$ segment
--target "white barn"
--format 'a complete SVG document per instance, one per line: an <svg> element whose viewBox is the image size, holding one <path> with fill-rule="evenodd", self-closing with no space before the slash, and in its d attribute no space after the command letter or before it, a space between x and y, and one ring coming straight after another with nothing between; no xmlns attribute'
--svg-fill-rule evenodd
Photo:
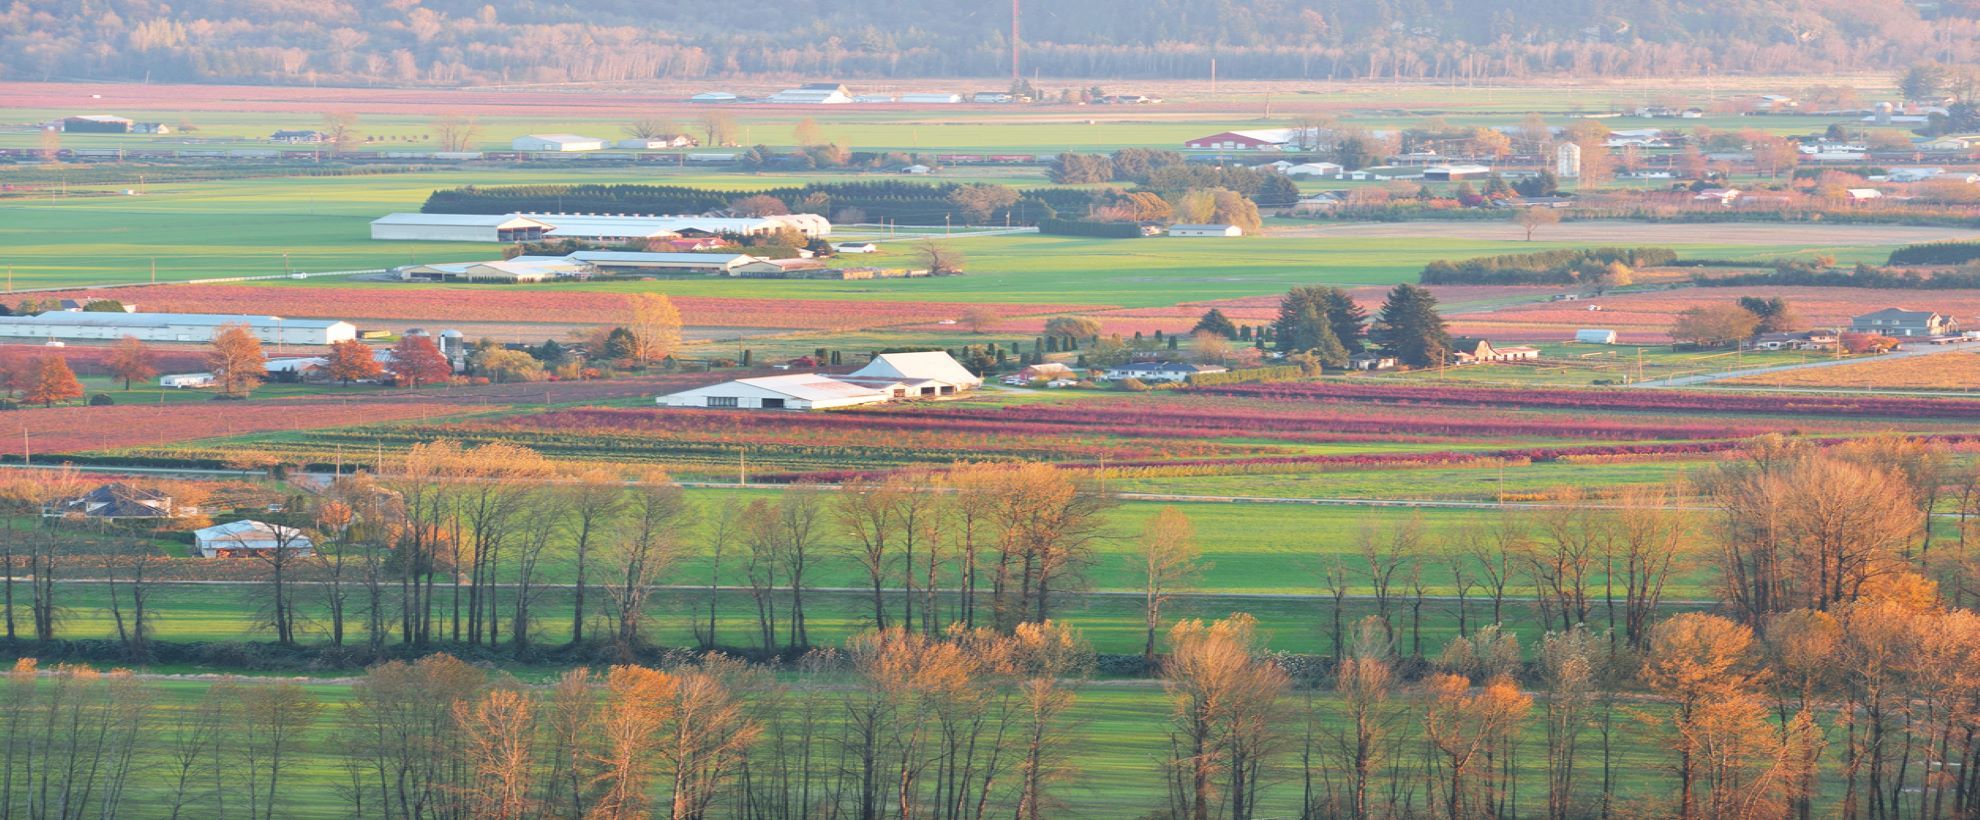
<svg viewBox="0 0 1980 820"><path fill-rule="evenodd" d="M503 243L541 241L551 226L541 221L518 215L393 213L371 222L371 238L375 240L493 242Z"/></svg>
<svg viewBox="0 0 1980 820"><path fill-rule="evenodd" d="M597 151L605 148L606 140L573 134L558 133L556 134L534 134L518 137L512 140L511 146L514 151L539 152L576 152Z"/></svg>
<svg viewBox="0 0 1980 820"><path fill-rule="evenodd" d="M299 557L313 555L313 542L297 529L250 520L241 520L194 530L195 549L200 556L208 558L246 556L269 554L281 549Z"/></svg>
<svg viewBox="0 0 1980 820"><path fill-rule="evenodd" d="M348 322L324 319L288 319L272 316L223 314L125 313L94 312L53 312L32 316L0 317L0 337L44 339L113 340L131 336L143 341L180 342L211 342L225 326L243 326L264 343L322 345L357 339L357 328Z"/></svg>
<svg viewBox="0 0 1980 820"><path fill-rule="evenodd" d="M981 386L983 379L971 373L945 351L880 354L859 370L849 375L850 379L928 383L936 392L921 391L921 395L952 395L957 392L973 390Z"/></svg>
<svg viewBox="0 0 1980 820"><path fill-rule="evenodd" d="M661 406L683 408L815 410L883 403L893 398L890 390L875 386L856 384L821 374L790 374L774 376L740 379L658 397L657 402Z"/></svg>

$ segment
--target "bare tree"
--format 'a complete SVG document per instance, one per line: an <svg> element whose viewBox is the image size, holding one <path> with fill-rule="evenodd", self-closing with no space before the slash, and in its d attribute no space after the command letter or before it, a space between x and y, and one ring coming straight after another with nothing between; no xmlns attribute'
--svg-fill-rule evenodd
<svg viewBox="0 0 1980 820"><path fill-rule="evenodd" d="M1181 621L1170 632L1171 651L1164 665L1163 680L1172 705L1173 722L1170 737L1170 808L1174 816L1205 820L1214 815L1247 820L1256 809L1261 770L1280 747L1280 700L1291 683L1281 668L1262 658L1251 617L1240 614L1207 626L1199 621ZM1215 804L1228 808L1226 816Z"/></svg>
<svg viewBox="0 0 1980 820"><path fill-rule="evenodd" d="M1177 591L1184 589L1208 567L1200 562L1200 550L1195 540L1194 528L1187 516L1173 506L1165 506L1144 525L1137 543L1137 553L1129 558L1131 568L1143 579L1145 630L1144 661L1154 662L1157 636L1163 607Z"/></svg>
<svg viewBox="0 0 1980 820"><path fill-rule="evenodd" d="M678 557L679 545L676 534L689 509L680 488L663 474L650 473L641 479L633 490L628 508L628 519L622 526L609 562L613 570L611 583L606 589L615 617L614 641L622 656L629 656L644 644L640 633L646 617L646 602L657 586L662 575Z"/></svg>

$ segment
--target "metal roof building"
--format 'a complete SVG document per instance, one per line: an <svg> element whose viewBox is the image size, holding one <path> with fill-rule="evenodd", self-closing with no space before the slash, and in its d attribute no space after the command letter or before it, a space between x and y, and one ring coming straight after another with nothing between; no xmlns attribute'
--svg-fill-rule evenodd
<svg viewBox="0 0 1980 820"><path fill-rule="evenodd" d="M183 342L210 342L227 326L242 325L264 343L323 345L356 338L356 326L340 320L314 319L288 319L272 316L222 314L71 312L51 312L37 315L0 317L0 337L41 339L116 340L128 335L144 341Z"/></svg>
<svg viewBox="0 0 1980 820"><path fill-rule="evenodd" d="M540 241L550 228L548 224L518 215L392 213L371 223L371 235L374 240L503 242Z"/></svg>
<svg viewBox="0 0 1980 820"><path fill-rule="evenodd" d="M656 400L662 406L684 408L812 410L880 403L890 400L893 392L882 387L855 384L822 374L790 374L775 376L740 379L662 396Z"/></svg>
<svg viewBox="0 0 1980 820"><path fill-rule="evenodd" d="M578 152L602 150L606 145L606 140L574 134L558 133L556 134L533 134L515 138L511 143L512 149L518 151L545 152Z"/></svg>

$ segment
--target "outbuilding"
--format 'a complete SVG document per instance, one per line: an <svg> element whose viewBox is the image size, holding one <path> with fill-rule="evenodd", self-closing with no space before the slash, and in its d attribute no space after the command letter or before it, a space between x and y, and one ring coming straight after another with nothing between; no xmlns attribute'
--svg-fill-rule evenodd
<svg viewBox="0 0 1980 820"><path fill-rule="evenodd" d="M971 373L945 351L878 354L865 366L851 374L849 378L895 380L933 383L933 392L923 391L921 395L951 395L958 392L972 390L981 386L983 379Z"/></svg>
<svg viewBox="0 0 1980 820"><path fill-rule="evenodd" d="M195 549L201 557L212 558L245 557L271 555L284 552L296 557L307 557L313 554L313 543L308 536L298 529L251 520L242 520L194 530Z"/></svg>
<svg viewBox="0 0 1980 820"><path fill-rule="evenodd" d="M886 402L892 398L890 391L880 387L851 383L827 375L806 373L739 379L658 397L657 402L661 406L681 408L813 410L856 406Z"/></svg>
<svg viewBox="0 0 1980 820"><path fill-rule="evenodd" d="M414 241L516 242L541 241L552 226L544 222L518 215L394 213L370 222L373 240Z"/></svg>
<svg viewBox="0 0 1980 820"><path fill-rule="evenodd" d="M1224 224L1178 224L1171 226L1168 230L1168 235L1172 237L1238 237L1243 236L1243 231L1238 225Z"/></svg>
<svg viewBox="0 0 1980 820"><path fill-rule="evenodd" d="M29 316L0 316L0 337L43 339L116 340L127 336L146 341L210 343L225 327L242 326L264 343L325 345L357 338L355 325L340 320L308 319L253 315L93 312L55 312Z"/></svg>
<svg viewBox="0 0 1980 820"><path fill-rule="evenodd" d="M1574 341L1578 343L1585 343L1611 345L1617 343L1617 331L1610 329L1578 329L1575 333Z"/></svg>
<svg viewBox="0 0 1980 820"><path fill-rule="evenodd" d="M526 152L582 152L603 150L606 145L606 140L573 134L558 133L556 134L533 134L515 138L511 143L512 150Z"/></svg>

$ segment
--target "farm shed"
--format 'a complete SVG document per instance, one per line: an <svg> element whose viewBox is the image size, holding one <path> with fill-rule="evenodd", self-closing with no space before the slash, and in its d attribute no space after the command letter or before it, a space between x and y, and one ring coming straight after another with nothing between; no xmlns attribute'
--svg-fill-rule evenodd
<svg viewBox="0 0 1980 820"><path fill-rule="evenodd" d="M903 93L897 98L899 103L914 104L958 104L962 102L962 95L954 93Z"/></svg>
<svg viewBox="0 0 1980 820"><path fill-rule="evenodd" d="M1491 169L1485 166L1477 165L1442 165L1425 168L1422 174L1422 178L1427 181L1456 181L1488 178L1491 173Z"/></svg>
<svg viewBox="0 0 1980 820"><path fill-rule="evenodd" d="M779 91L767 98L766 102L782 104L847 104L853 102L853 97L844 85L836 83L810 83L797 88Z"/></svg>
<svg viewBox="0 0 1980 820"><path fill-rule="evenodd" d="M517 215L394 213L375 220L371 223L371 238L375 240L419 241L507 242L527 242L542 240L551 226L537 220Z"/></svg>
<svg viewBox="0 0 1980 820"><path fill-rule="evenodd" d="M481 262L447 263L406 266L398 269L400 278L407 281L479 281L517 283L533 283L555 278L578 277L592 273L594 268L585 262L559 257L537 257L525 256L507 260L497 260Z"/></svg>
<svg viewBox="0 0 1980 820"><path fill-rule="evenodd" d="M135 487L118 481L100 486L81 496L63 501L56 508L44 510L44 516L76 515L99 520L166 519L178 516L171 495L155 490Z"/></svg>
<svg viewBox="0 0 1980 820"><path fill-rule="evenodd" d="M883 403L893 398L890 391L879 387L856 384L821 374L791 374L785 375L740 379L662 396L656 400L660 406L683 408L815 410Z"/></svg>
<svg viewBox="0 0 1980 820"><path fill-rule="evenodd" d="M242 520L194 530L195 549L201 557L212 558L240 557L274 553L278 550L305 557L313 554L313 542L298 529L251 520Z"/></svg>
<svg viewBox="0 0 1980 820"><path fill-rule="evenodd" d="M887 379L932 382L936 384L940 395L950 395L956 392L971 390L981 386L983 380L969 371L946 352L940 351L880 354L849 377L863 379Z"/></svg>
<svg viewBox="0 0 1980 820"><path fill-rule="evenodd" d="M1617 339L1617 332L1611 329L1578 329L1575 334L1574 341L1580 343L1605 344L1615 344Z"/></svg>
<svg viewBox="0 0 1980 820"><path fill-rule="evenodd" d="M1243 235L1243 231L1239 226L1226 224L1211 224L1207 225L1189 224L1179 224L1171 226L1168 230L1168 235L1172 237L1239 237Z"/></svg>
<svg viewBox="0 0 1980 820"><path fill-rule="evenodd" d="M1265 129L1259 130L1229 131L1186 141L1185 147L1191 149L1229 150L1283 150L1293 142L1293 129Z"/></svg>
<svg viewBox="0 0 1980 820"><path fill-rule="evenodd" d="M159 386L176 389L205 388L215 386L215 378L211 373L205 372L197 373L173 374L159 376Z"/></svg>
<svg viewBox="0 0 1980 820"><path fill-rule="evenodd" d="M273 316L214 314L57 312L30 316L0 317L0 337L47 339L89 339L114 340L128 335L144 341L182 342L211 342L223 328L232 325L244 326L261 341L268 343L323 345L356 338L356 327L346 321L322 319L287 319Z"/></svg>
<svg viewBox="0 0 1980 820"><path fill-rule="evenodd" d="M676 272L726 274L738 267L753 261L753 257L740 254L706 253L670 253L585 250L571 253L565 258L594 266L604 272Z"/></svg>
<svg viewBox="0 0 1980 820"><path fill-rule="evenodd" d="M831 231L831 222L824 217L812 214L794 214L757 217L657 216L529 213L516 216L545 224L547 238L566 238L593 241L612 241L666 239L688 232L708 234L754 235L774 232L786 228L794 229L809 237L828 236Z"/></svg>
<svg viewBox="0 0 1980 820"><path fill-rule="evenodd" d="M535 152L581 152L602 150L606 145L606 140L573 134L535 134L518 137L512 140L511 146L514 151Z"/></svg>

